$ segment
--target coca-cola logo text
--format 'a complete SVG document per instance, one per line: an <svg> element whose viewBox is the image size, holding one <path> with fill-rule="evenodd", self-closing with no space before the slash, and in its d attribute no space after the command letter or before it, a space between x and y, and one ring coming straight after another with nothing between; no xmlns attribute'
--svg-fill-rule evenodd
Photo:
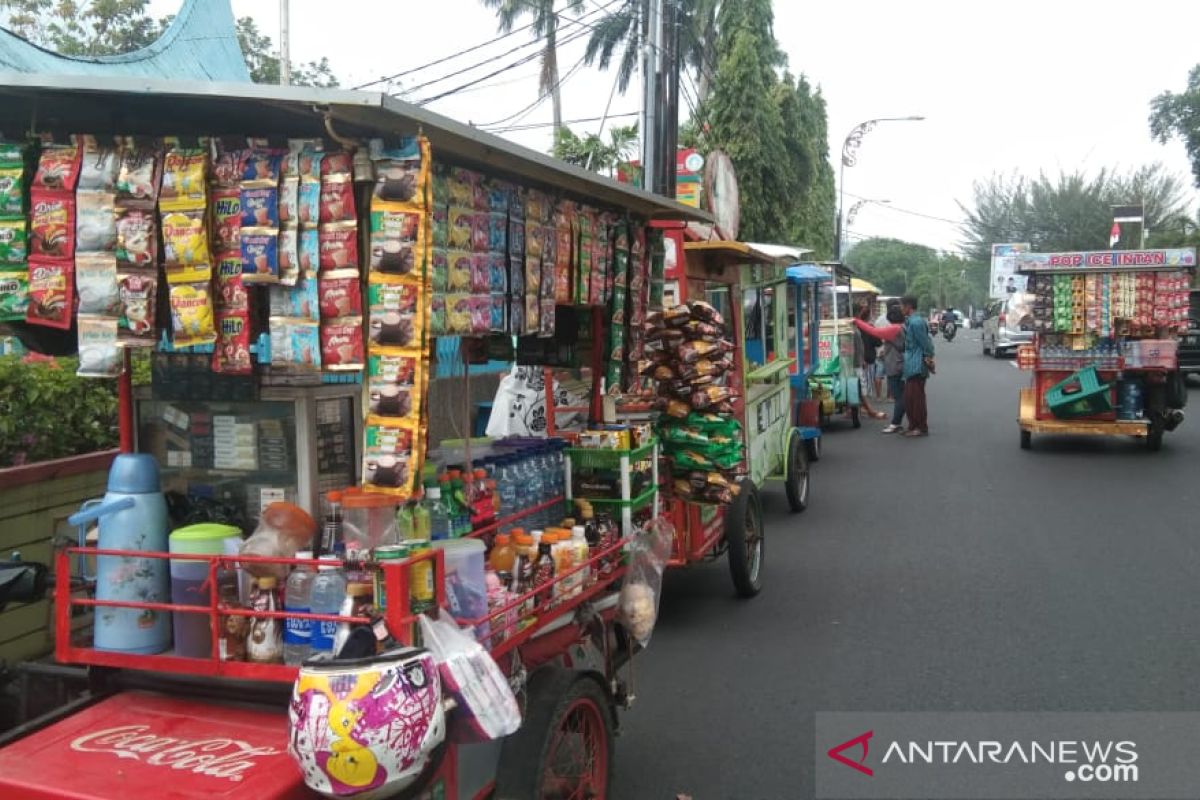
<svg viewBox="0 0 1200 800"><path fill-rule="evenodd" d="M214 738L194 740L160 736L151 733L149 725L127 725L102 730L78 737L69 744L73 751L89 753L109 753L120 759L138 760L152 766L189 771L196 774L240 782L258 757L280 755L282 750L270 747L256 747L245 741L227 738Z"/></svg>

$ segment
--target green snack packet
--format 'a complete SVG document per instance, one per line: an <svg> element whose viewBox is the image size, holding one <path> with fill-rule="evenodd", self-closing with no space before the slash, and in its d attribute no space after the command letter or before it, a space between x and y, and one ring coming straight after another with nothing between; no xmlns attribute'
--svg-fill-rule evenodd
<svg viewBox="0 0 1200 800"><path fill-rule="evenodd" d="M0 216L15 216L24 214L24 204L25 184L24 169L22 165L11 166L0 161Z"/></svg>
<svg viewBox="0 0 1200 800"><path fill-rule="evenodd" d="M25 319L29 300L29 281L27 269L14 271L0 271L0 320L7 321L20 321Z"/></svg>
<svg viewBox="0 0 1200 800"><path fill-rule="evenodd" d="M11 264L24 264L28 255L28 234L26 220L22 219L12 219L0 220L0 263Z"/></svg>

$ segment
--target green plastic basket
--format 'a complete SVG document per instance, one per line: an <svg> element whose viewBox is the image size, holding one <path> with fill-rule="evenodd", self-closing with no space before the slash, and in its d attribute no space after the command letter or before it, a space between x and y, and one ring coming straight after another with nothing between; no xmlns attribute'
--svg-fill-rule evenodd
<svg viewBox="0 0 1200 800"><path fill-rule="evenodd" d="M573 469L616 469L620 468L622 457L628 457L630 465L651 457L657 440L652 440L647 444L635 449L627 450L581 448L566 448L571 460Z"/></svg>
<svg viewBox="0 0 1200 800"><path fill-rule="evenodd" d="M1112 410L1111 391L1111 384L1101 384L1096 367L1087 367L1071 375L1045 392L1045 399L1048 407L1054 416L1061 419L1075 419L1104 413Z"/></svg>
<svg viewBox="0 0 1200 800"><path fill-rule="evenodd" d="M641 494L627 501L619 499L603 498L581 498L596 508L615 509L629 507L633 513L651 505L658 491L658 487L652 486Z"/></svg>

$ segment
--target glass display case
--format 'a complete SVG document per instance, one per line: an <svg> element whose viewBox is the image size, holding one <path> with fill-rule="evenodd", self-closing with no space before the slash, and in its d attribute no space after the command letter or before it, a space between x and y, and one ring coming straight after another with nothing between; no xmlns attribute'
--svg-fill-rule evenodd
<svg viewBox="0 0 1200 800"><path fill-rule="evenodd" d="M328 491L357 484L359 477L360 387L354 384L312 387L263 387L257 400L211 400L157 399L147 391L137 398L137 450L154 455L161 465L164 491L186 498L201 517L207 507L252 530L263 507L277 501L295 502L317 517L321 511L321 497Z"/></svg>

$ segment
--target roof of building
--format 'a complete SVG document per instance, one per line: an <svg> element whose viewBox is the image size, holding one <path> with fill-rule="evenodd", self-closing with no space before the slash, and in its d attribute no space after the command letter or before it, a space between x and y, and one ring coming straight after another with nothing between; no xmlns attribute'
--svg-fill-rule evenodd
<svg viewBox="0 0 1200 800"><path fill-rule="evenodd" d="M104 78L117 77L162 78L235 82L250 82L250 76L239 45L229 0L185 0L183 6L159 39L144 48L125 54L94 56L66 56L42 48L0 27L0 71L52 75L90 76Z"/></svg>

